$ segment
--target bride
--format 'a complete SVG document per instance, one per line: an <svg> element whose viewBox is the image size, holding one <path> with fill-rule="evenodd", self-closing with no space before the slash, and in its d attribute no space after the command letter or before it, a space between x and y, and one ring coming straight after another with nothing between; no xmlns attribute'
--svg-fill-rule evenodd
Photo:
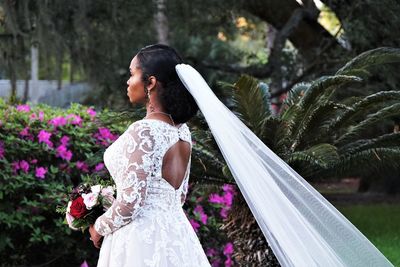
<svg viewBox="0 0 400 267"><path fill-rule="evenodd" d="M130 77L127 83L127 94L131 103L145 103L147 111L146 118L135 122L105 151L104 162L117 187L117 199L109 209L90 228L91 239L96 247L101 249L97 266L121 267L136 266L210 266L207 258L195 233L182 208L187 193L190 168L190 159L192 147L191 135L188 127L185 123L197 112L198 108L193 98L181 82L175 70L176 65L182 63L181 57L171 48L164 45L155 45L142 48L130 63Z"/></svg>
<svg viewBox="0 0 400 267"><path fill-rule="evenodd" d="M190 132L185 122L196 113L198 104L241 192L281 266L309 267L314 266L332 267L347 266L394 266L351 223L298 174L259 140L237 117L218 100L199 73L190 66L185 65L173 49L164 45L154 45L143 48L131 61L131 77L128 81L128 95L131 103L146 103L147 113L145 118L132 124L105 152L104 161L117 186L117 199L109 210L98 218L94 226L89 229L95 247L101 247L98 266L210 266L197 237L182 209L187 190L189 176L191 145Z"/></svg>

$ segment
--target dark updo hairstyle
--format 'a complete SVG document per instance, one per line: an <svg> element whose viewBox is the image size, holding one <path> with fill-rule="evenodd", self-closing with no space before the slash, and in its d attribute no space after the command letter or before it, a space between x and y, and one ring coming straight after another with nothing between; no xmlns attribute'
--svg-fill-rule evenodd
<svg viewBox="0 0 400 267"><path fill-rule="evenodd" d="M142 76L143 82L147 85L149 76L154 76L161 85L157 87L158 93L158 98L165 111L171 115L173 120L177 124L186 122L195 115L198 110L198 107L193 97L185 87L176 73L175 66L183 62L181 58L174 49L166 45L160 44L145 46L138 52L136 56L138 60L140 69L142 70L143 78Z"/></svg>

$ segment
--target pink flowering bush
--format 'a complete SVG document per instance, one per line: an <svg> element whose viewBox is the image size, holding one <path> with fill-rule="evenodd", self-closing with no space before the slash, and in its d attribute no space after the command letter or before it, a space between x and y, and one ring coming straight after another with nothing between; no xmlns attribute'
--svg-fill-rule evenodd
<svg viewBox="0 0 400 267"><path fill-rule="evenodd" d="M234 249L233 244L227 238L224 231L220 229L223 224L224 219L226 219L233 202L234 195L236 194L236 187L229 184L225 184L221 187L211 186L196 187L196 190L191 190L192 186L191 185L185 205L185 209L190 222L199 237L208 258L213 267L226 266L233 266L234 263L232 257Z"/></svg>
<svg viewBox="0 0 400 267"><path fill-rule="evenodd" d="M103 154L106 148L115 141L134 119L118 122L111 118L116 115L107 111L98 112L93 108L75 104L66 110L53 108L43 105L32 106L28 104L13 106L8 106L0 98L0 201L0 217L2 221L0 225L0 257L6 266L27 265L37 265L51 260L57 255L62 255L65 266L77 266L84 262L89 266L95 266L98 253L89 240L89 236L74 232L65 225L65 216L56 213L56 208L68 205L63 200L68 199L65 194L82 182L94 184L112 185L109 174L103 163ZM232 256L234 248L220 228L230 209L235 193L235 187L227 184L221 187L202 187L190 188L185 207L186 212L191 224L199 237L212 266L234 266Z"/></svg>
<svg viewBox="0 0 400 267"><path fill-rule="evenodd" d="M86 259L92 259L93 264L98 253L87 240L82 240L82 234L73 233L64 225L64 218L56 213L56 207L67 205L62 201L66 199L65 193L82 182L89 181L93 183L102 182L106 184L110 182L109 175L104 166L103 159L103 154L105 150L131 122L125 122L108 124L103 120L101 112L96 112L94 108L73 105L67 110L53 108L44 105L32 106L28 104L9 106L0 99L0 202L0 217L2 222L0 226L0 255L5 266L34 265L46 262L56 255L70 251L69 258L75 259L66 266L77 265ZM77 253L72 258L70 253ZM107 115L112 116L112 112Z"/></svg>

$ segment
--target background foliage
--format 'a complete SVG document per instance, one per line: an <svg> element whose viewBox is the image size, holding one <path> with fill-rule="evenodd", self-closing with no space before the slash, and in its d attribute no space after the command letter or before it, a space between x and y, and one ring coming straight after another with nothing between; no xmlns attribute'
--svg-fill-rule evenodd
<svg viewBox="0 0 400 267"><path fill-rule="evenodd" d="M43 105L32 107L28 105L8 105L0 99L0 173L0 233L0 255L2 259L1 266L38 265L77 266L85 260L93 267L97 262L98 252L90 242L88 233L71 231L65 223L65 218L56 212L57 206L66 206L69 192L82 181L96 183L100 180L110 181L110 177L102 161L104 151L139 115L130 114L130 120L107 110L99 112L91 108L76 104L72 105L68 110L56 109ZM231 266L233 247L226 237L225 233L219 229L232 204L235 188L231 185L194 187L191 183L185 210L209 257L214 266Z"/></svg>

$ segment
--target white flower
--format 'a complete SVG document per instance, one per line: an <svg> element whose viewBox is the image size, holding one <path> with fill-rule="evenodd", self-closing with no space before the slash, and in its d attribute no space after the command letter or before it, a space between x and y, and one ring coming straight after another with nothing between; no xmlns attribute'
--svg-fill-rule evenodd
<svg viewBox="0 0 400 267"><path fill-rule="evenodd" d="M103 205L104 211L105 211L110 208L115 199L114 198L114 191L115 191L113 186L109 186L105 188L104 187L101 191L101 195L103 196Z"/></svg>
<svg viewBox="0 0 400 267"><path fill-rule="evenodd" d="M94 193L99 194L101 189L101 185L94 185L96 186L91 186L91 190L93 194Z"/></svg>
<svg viewBox="0 0 400 267"><path fill-rule="evenodd" d="M108 196L112 195L110 196L114 195L114 188L111 186L107 186L107 187L102 189L101 191L101 195L104 196Z"/></svg>
<svg viewBox="0 0 400 267"><path fill-rule="evenodd" d="M69 227L74 230L79 230L79 229L72 226L72 224L75 218L68 212L66 212L66 219Z"/></svg>
<svg viewBox="0 0 400 267"><path fill-rule="evenodd" d="M67 211L66 209L67 213L70 213L70 208L72 204L72 201L69 201L67 207Z"/></svg>
<svg viewBox="0 0 400 267"><path fill-rule="evenodd" d="M87 194L83 193L82 196L82 198L85 200L83 201L87 209L89 210L97 204L98 200L98 193L89 193Z"/></svg>

